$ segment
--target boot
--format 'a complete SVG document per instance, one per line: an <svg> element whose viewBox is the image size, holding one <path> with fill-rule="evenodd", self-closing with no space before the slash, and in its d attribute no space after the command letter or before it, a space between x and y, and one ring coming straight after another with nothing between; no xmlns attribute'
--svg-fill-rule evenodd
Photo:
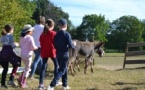
<svg viewBox="0 0 145 90"><path fill-rule="evenodd" d="M25 76L22 81L21 88L27 88L27 87L26 83L27 79Z"/></svg>
<svg viewBox="0 0 145 90"><path fill-rule="evenodd" d="M21 75L17 80L19 85L21 85L22 80L23 76L23 72L24 73L23 71Z"/></svg>

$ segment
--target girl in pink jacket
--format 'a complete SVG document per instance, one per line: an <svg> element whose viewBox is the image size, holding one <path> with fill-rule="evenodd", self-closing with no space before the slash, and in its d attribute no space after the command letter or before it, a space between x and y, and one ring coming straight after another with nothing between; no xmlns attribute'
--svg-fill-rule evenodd
<svg viewBox="0 0 145 90"><path fill-rule="evenodd" d="M21 86L21 88L26 88L27 87L26 82L27 78L29 75L29 71L31 66L32 60L33 49L34 50L38 49L37 48L37 47L34 42L34 40L32 36L33 30L34 29L31 25L27 24L29 25L25 25L22 31L20 41L21 55L22 61L24 62L25 68L22 74L19 78L18 81Z"/></svg>

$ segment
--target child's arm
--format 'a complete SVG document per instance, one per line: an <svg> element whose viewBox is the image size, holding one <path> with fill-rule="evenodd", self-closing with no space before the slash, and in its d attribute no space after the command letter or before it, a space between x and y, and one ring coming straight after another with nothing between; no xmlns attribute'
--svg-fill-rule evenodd
<svg viewBox="0 0 145 90"><path fill-rule="evenodd" d="M34 50L38 49L38 48L35 44L33 37L30 37L30 41L31 49Z"/></svg>
<svg viewBox="0 0 145 90"><path fill-rule="evenodd" d="M18 42L14 42L15 46L17 46L18 48L19 44Z"/></svg>
<svg viewBox="0 0 145 90"><path fill-rule="evenodd" d="M14 43L14 37L11 35L9 39L10 41L10 45L11 43L12 48L16 48L16 45Z"/></svg>
<svg viewBox="0 0 145 90"><path fill-rule="evenodd" d="M67 37L69 48L75 48L75 43L72 42L71 36L68 32L66 36L67 36Z"/></svg>

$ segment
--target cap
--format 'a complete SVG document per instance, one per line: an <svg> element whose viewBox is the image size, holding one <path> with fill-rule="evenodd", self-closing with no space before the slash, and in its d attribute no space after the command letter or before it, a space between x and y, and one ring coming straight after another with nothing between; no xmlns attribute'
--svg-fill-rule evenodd
<svg viewBox="0 0 145 90"><path fill-rule="evenodd" d="M33 31L34 29L30 24L26 24L25 26L24 24L23 30L25 30L25 32L28 31Z"/></svg>
<svg viewBox="0 0 145 90"><path fill-rule="evenodd" d="M58 21L58 25L66 25L67 23L66 19L62 18Z"/></svg>

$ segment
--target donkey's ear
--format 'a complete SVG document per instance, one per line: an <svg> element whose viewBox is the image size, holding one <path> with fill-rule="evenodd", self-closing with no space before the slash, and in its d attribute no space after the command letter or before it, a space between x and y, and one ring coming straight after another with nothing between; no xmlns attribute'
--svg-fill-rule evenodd
<svg viewBox="0 0 145 90"><path fill-rule="evenodd" d="M101 42L102 46L107 42L102 42L102 44Z"/></svg>

